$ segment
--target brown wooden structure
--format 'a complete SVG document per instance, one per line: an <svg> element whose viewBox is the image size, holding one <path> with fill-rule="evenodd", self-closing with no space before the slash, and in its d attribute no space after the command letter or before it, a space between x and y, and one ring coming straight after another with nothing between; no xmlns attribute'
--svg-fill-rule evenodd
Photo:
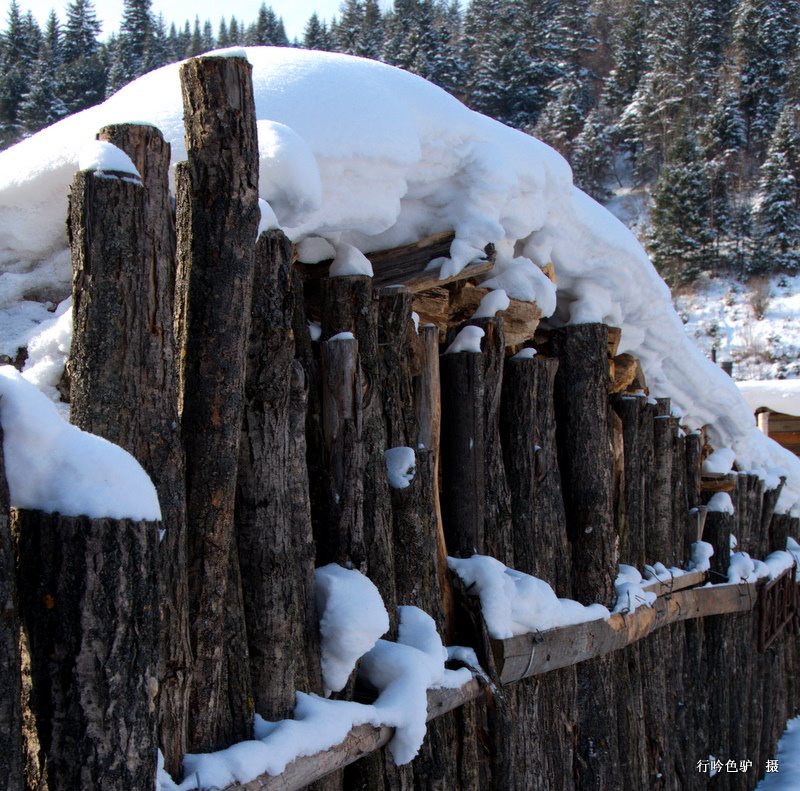
<svg viewBox="0 0 800 791"><path fill-rule="evenodd" d="M321 691L313 567L333 560L360 569L376 583L396 628L396 604L414 604L432 615L447 643L473 647L486 674L457 689L428 691L428 735L414 763L397 768L383 748L393 730L360 725L332 749L296 760L278 777L262 776L236 789L296 789L315 782L327 789L704 789L695 761L710 755L754 759L753 772L720 777L718 788L752 789L787 720L800 709L800 653L793 625L796 583L783 580L778 618L765 583L725 585L730 534L754 557L763 557L800 531L797 518L773 514L779 490L766 491L756 476L702 476L701 462L708 449L702 435L683 436L666 399L650 400L638 360L617 352L620 331L597 323L540 331L537 306L513 301L504 315L474 321L486 332L480 351L443 354L444 344L475 312L494 249L446 282L425 267L449 249L450 233L370 255L377 277L327 277L326 268L297 265L291 243L279 230L256 236L258 171L249 65L236 57L190 60L182 69L189 161L177 167L176 247L158 135L140 127L113 128L103 134L134 153L143 174L142 184L77 174L70 209L76 313L74 416L81 424L122 444L139 457L159 486L168 540L158 545L158 525L18 512L14 559L0 506L0 588L0 668L15 668L16 600L30 652L33 695L22 726L18 674L0 692L1 745L0 774L10 788L144 788L152 783L157 742L174 774L186 749L211 750L251 736L254 712L272 720L290 715L294 690ZM481 552L550 583L560 596L612 606L618 564L683 563L700 535L716 547L712 569L651 583L657 603L600 620L496 641L488 636L478 600L447 570L447 556ZM417 473L408 489L389 488L383 452L398 445L415 449ZM736 515L708 513L704 504L715 491L730 491ZM98 708L80 697L83 689L115 706L112 726L98 727ZM111 578L89 561L107 552L113 557ZM353 677L341 696L370 700ZM127 305L135 322L114 318L116 305ZM26 775L22 771L20 728L26 737ZM65 656L80 672L59 674ZM319 322L322 337L312 342L309 322ZM536 349L534 357L513 356L522 345ZM121 265L102 270L112 252ZM87 624L101 636L85 641ZM46 605L57 590L58 612Z"/></svg>

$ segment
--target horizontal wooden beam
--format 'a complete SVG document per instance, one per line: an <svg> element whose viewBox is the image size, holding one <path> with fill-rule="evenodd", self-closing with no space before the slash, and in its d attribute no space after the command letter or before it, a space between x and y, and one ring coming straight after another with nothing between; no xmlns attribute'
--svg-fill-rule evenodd
<svg viewBox="0 0 800 791"><path fill-rule="evenodd" d="M290 763L280 775L275 776L263 774L248 783L228 785L224 791L297 791L326 776L385 746L393 736L396 729L384 726L379 728L369 725L363 725L353 728L345 740L331 748L313 755L301 757ZM474 678L462 686L454 689L434 689L428 691L428 722L480 696L482 688L480 682Z"/></svg>
<svg viewBox="0 0 800 791"><path fill-rule="evenodd" d="M491 642L500 683L506 684L611 653L645 637L660 627L690 619L751 611L756 607L758 584L722 585L690 588L705 582L705 572L691 572L667 582L653 581L644 585L659 595L653 607L642 606L632 613L612 615L608 620L599 620ZM340 769L385 746L394 734L394 728L364 725L353 728L345 740L325 751L296 759L278 777L264 774L245 784L232 784L223 791L295 791ZM457 689L428 690L428 721L480 697L484 686L475 678Z"/></svg>
<svg viewBox="0 0 800 791"><path fill-rule="evenodd" d="M657 599L652 607L643 606L630 614L614 614L607 620L599 620L491 642L500 682L506 684L534 675L569 666L616 651L645 637L660 627L688 619L748 611L754 608L757 598L756 583L744 585L722 585L680 591Z"/></svg>
<svg viewBox="0 0 800 791"><path fill-rule="evenodd" d="M704 584L707 580L707 572L699 571L694 571L663 581L655 579L646 581L642 584L642 588L648 592L655 592L657 596L662 596L669 595L678 591Z"/></svg>

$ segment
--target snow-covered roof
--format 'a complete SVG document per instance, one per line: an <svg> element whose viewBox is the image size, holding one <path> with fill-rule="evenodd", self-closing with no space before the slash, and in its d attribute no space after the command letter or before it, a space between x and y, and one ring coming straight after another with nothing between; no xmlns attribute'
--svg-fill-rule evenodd
<svg viewBox="0 0 800 791"><path fill-rule="evenodd" d="M456 234L443 274L461 269L490 242L497 246L497 262L492 283L513 298L522 293L545 305L552 300L552 287L538 268L553 263L559 287L552 323L600 321L623 328L619 350L639 356L652 394L672 398L690 429L708 425L713 445L733 448L740 469L785 469L789 479L780 506L786 509L800 499L800 461L758 432L751 409L728 376L708 361L686 336L667 289L636 238L606 210L572 185L570 167L557 153L539 141L478 114L427 81L384 64L341 55L300 50L257 47L244 50L252 64L261 153L261 193L292 240L324 236L336 250L350 244L363 253L406 243L450 229ZM49 315L41 304L25 296L65 297L69 290L69 260L64 224L68 188L82 149L103 124L138 121L157 125L171 144L174 162L185 158L178 64L172 64L138 79L99 106L70 117L0 154L0 338L0 352L13 354Z"/></svg>
<svg viewBox="0 0 800 791"><path fill-rule="evenodd" d="M746 402L754 412L761 408L765 408L778 413L800 417L800 378L790 380L738 381L737 385Z"/></svg>

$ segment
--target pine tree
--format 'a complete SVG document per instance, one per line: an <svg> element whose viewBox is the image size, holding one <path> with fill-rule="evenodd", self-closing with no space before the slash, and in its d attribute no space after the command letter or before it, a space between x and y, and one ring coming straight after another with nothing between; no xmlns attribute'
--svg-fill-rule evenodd
<svg viewBox="0 0 800 791"><path fill-rule="evenodd" d="M203 53L202 38L200 27L199 17L196 15L190 42L185 53L185 57L195 57Z"/></svg>
<svg viewBox="0 0 800 791"><path fill-rule="evenodd" d="M307 22L304 30L303 47L310 50L330 51L331 47L331 38L325 24L321 22L316 12L314 12Z"/></svg>
<svg viewBox="0 0 800 791"><path fill-rule="evenodd" d="M695 136L688 122L684 120L679 133L672 146L653 192L652 205L652 227L650 241L654 264L668 283L674 285L693 281L703 269L715 262L711 246L714 237L709 224L710 207L710 191L701 152Z"/></svg>
<svg viewBox="0 0 800 791"><path fill-rule="evenodd" d="M248 32L248 43L252 45L281 46L288 46L288 41L282 19L278 18L272 8L262 3L259 9L257 20Z"/></svg>
<svg viewBox="0 0 800 791"><path fill-rule="evenodd" d="M228 27L229 35L230 45L241 45L243 38L242 30L235 16L231 16L230 22Z"/></svg>
<svg viewBox="0 0 800 791"><path fill-rule="evenodd" d="M166 25L163 14L159 14L153 21L152 35L146 55L146 62L148 71L164 66L172 61L172 49L171 42L166 30Z"/></svg>
<svg viewBox="0 0 800 791"><path fill-rule="evenodd" d="M354 55L358 54L359 42L364 21L365 8L362 0L344 0L340 7L340 16L332 30L332 35L335 43L336 51L346 54Z"/></svg>
<svg viewBox="0 0 800 791"><path fill-rule="evenodd" d="M30 87L22 99L19 110L19 120L26 134L31 134L57 121L68 113L67 107L59 95L56 74L56 62L49 40L45 39L40 48L40 53L30 76Z"/></svg>
<svg viewBox="0 0 800 791"><path fill-rule="evenodd" d="M151 10L151 0L124 0L123 16L119 33L116 56L110 72L111 89L115 90L148 71L148 53L152 48L153 26L153 16Z"/></svg>
<svg viewBox="0 0 800 791"><path fill-rule="evenodd" d="M63 44L63 38L58 18L54 11L51 11L48 17L44 33L43 44L47 46L50 59L54 68L58 68L61 64L63 59L63 54L62 50Z"/></svg>
<svg viewBox="0 0 800 791"><path fill-rule="evenodd" d="M759 191L754 207L753 220L755 235L755 247L750 271L765 273L782 269L794 271L800 267L800 127L798 123L798 107L786 106L782 112L769 145L768 153L760 172Z"/></svg>
<svg viewBox="0 0 800 791"><path fill-rule="evenodd" d="M224 17L222 17L219 24L217 36L217 46L220 48L225 48L231 45L227 25Z"/></svg>
<svg viewBox="0 0 800 791"><path fill-rule="evenodd" d="M771 135L780 112L783 98L783 90L787 77L787 62L797 51L798 19L798 0L742 0L737 10L734 32L734 44L741 84L741 105L744 117L748 146L758 153L763 153Z"/></svg>
<svg viewBox="0 0 800 791"><path fill-rule="evenodd" d="M377 0L365 0L361 27L356 45L356 54L363 57L377 60L381 57L384 39L383 18Z"/></svg>
<svg viewBox="0 0 800 791"><path fill-rule="evenodd" d="M548 86L559 72L556 66L540 61L530 50L531 34L521 22L524 18L525 0L475 0L467 9L464 21L464 70L470 75L465 100L470 107L519 128L533 125L542 109L552 94Z"/></svg>
<svg viewBox="0 0 800 791"><path fill-rule="evenodd" d="M595 108L588 115L581 132L574 141L570 158L574 183L598 201L608 197L605 182L611 167L611 149L608 125L599 109Z"/></svg>
<svg viewBox="0 0 800 791"><path fill-rule="evenodd" d="M22 137L23 129L19 116L23 96L30 90L30 75L35 56L31 57L29 36L17 2L12 0L9 7L6 30L0 41L1 68L0 73L0 148L14 143Z"/></svg>
<svg viewBox="0 0 800 791"><path fill-rule="evenodd" d="M212 26L210 20L206 20L203 25L202 42L202 47L204 52L212 51L215 47L215 41Z"/></svg>

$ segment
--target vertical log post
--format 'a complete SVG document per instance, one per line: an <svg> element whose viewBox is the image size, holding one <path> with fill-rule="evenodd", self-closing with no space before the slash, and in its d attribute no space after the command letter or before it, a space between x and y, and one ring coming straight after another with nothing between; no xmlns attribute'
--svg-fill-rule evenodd
<svg viewBox="0 0 800 791"><path fill-rule="evenodd" d="M188 634L184 460L178 425L177 365L172 312L175 275L175 231L168 188L170 148L156 128L144 125L124 124L103 128L97 137L118 146L130 156L142 176L143 188L124 180L96 179L85 173L76 176L70 201L69 231L72 247L74 332L71 354L71 419L76 425L124 447L142 464L158 490L165 533L159 548L159 574L161 625L159 736L167 770L177 775L186 746L188 688L192 661Z"/></svg>
<svg viewBox="0 0 800 791"><path fill-rule="evenodd" d="M4 679L0 687L0 787L12 791L23 791L22 719L21 702L21 660L19 646L20 639L15 571L15 555L9 517L9 496L5 473L2 428L0 428L0 678Z"/></svg>
<svg viewBox="0 0 800 791"><path fill-rule="evenodd" d="M441 407L441 388L438 326L427 325L420 328L420 374L414 380L416 413L418 428L417 447L429 449L432 454L431 488L435 516L436 546L436 564L442 611L437 619L437 625L446 642L450 643L454 632L454 612L453 593L447 565L447 553L440 496L440 463Z"/></svg>
<svg viewBox="0 0 800 791"><path fill-rule="evenodd" d="M18 583L21 617L29 640L32 684L31 707L36 718L41 749L47 765L49 791L152 788L157 756L158 590L156 560L160 522L71 517L34 511L17 511L15 528L19 554Z"/></svg>
<svg viewBox="0 0 800 791"><path fill-rule="evenodd" d="M296 690L321 692L318 631L314 621L314 556L304 438L304 378L301 366L294 361L295 348L292 325L295 310L292 271L292 245L281 231L270 231L260 236L256 248L245 392L246 402L239 458L235 517L253 695L255 710L268 721L289 718L294 708Z"/></svg>
<svg viewBox="0 0 800 791"><path fill-rule="evenodd" d="M469 558L474 552L485 552L485 504L484 401L484 362L482 354L466 351L444 354L440 358L442 414L441 434L442 496L442 513L448 554Z"/></svg>
<svg viewBox="0 0 800 791"><path fill-rule="evenodd" d="M229 579L238 577L238 557L234 537L234 506L243 405L246 346L251 301L254 247L259 219L258 198L258 151L250 64L244 59L207 57L187 61L180 69L188 160L177 169L177 206L178 270L176 306L180 350L181 426L186 456L190 623L195 659L195 672L190 703L189 748L194 751L217 749L249 736L252 719L249 688L232 689L229 677L246 686L246 678L226 667L232 663L247 665L246 656L232 656L228 649L246 643L240 591L230 590ZM233 640L219 639L230 634L238 636Z"/></svg>
<svg viewBox="0 0 800 791"><path fill-rule="evenodd" d="M364 456L360 474L362 479L361 532L361 545L363 569L381 593L393 624L395 619L394 564L391 503L387 481L384 454L387 446L386 429L381 388L381 364L378 342L377 300L373 298L372 279L363 275L325 278L322 282L322 337L327 339L341 332L351 332L355 336L360 382L360 441ZM344 462L332 460L336 465ZM323 343L323 368L325 352Z"/></svg>
<svg viewBox="0 0 800 791"><path fill-rule="evenodd" d="M326 498L328 516L325 533L317 550L320 561L350 564L366 574L368 564L363 509L364 490L363 485L367 456L363 437L362 378L358 354L358 342L354 339L343 338L323 342L321 358L322 388L322 415L326 470Z"/></svg>
<svg viewBox="0 0 800 791"><path fill-rule="evenodd" d="M734 640L733 620L723 617L704 618L703 665L708 701L708 736L704 754L725 755L731 748L731 731L740 725L730 721L731 712L735 710L732 698L741 694L738 688L730 685L731 679L736 677L736 658L731 650ZM703 539L713 546L714 554L711 559L710 581L716 583L727 582L727 573L730 562L730 539L733 523L733 516L723 512L708 511Z"/></svg>
<svg viewBox="0 0 800 791"><path fill-rule="evenodd" d="M558 360L538 356L533 359L507 359L504 371L500 427L504 460L511 500L512 527L512 555L507 561L512 567L547 581L560 596L570 596L569 552L557 456L553 387ZM574 789L573 767L574 757L573 736L577 721L575 668L565 668L503 688L502 706L509 712L509 730L499 736L507 742L497 752L492 774L499 787L535 789Z"/></svg>
<svg viewBox="0 0 800 791"><path fill-rule="evenodd" d="M614 516L612 447L609 420L608 328L601 324L578 324L555 330L552 335L552 347L559 360L555 391L558 455L563 485L567 531L572 551L572 588L574 598L584 603L597 602L612 605L615 595L614 585L619 558ZM617 702L611 659L606 657L579 665L577 669L579 725L575 773L577 786L589 788L622 787L618 733L608 725L617 719Z"/></svg>

